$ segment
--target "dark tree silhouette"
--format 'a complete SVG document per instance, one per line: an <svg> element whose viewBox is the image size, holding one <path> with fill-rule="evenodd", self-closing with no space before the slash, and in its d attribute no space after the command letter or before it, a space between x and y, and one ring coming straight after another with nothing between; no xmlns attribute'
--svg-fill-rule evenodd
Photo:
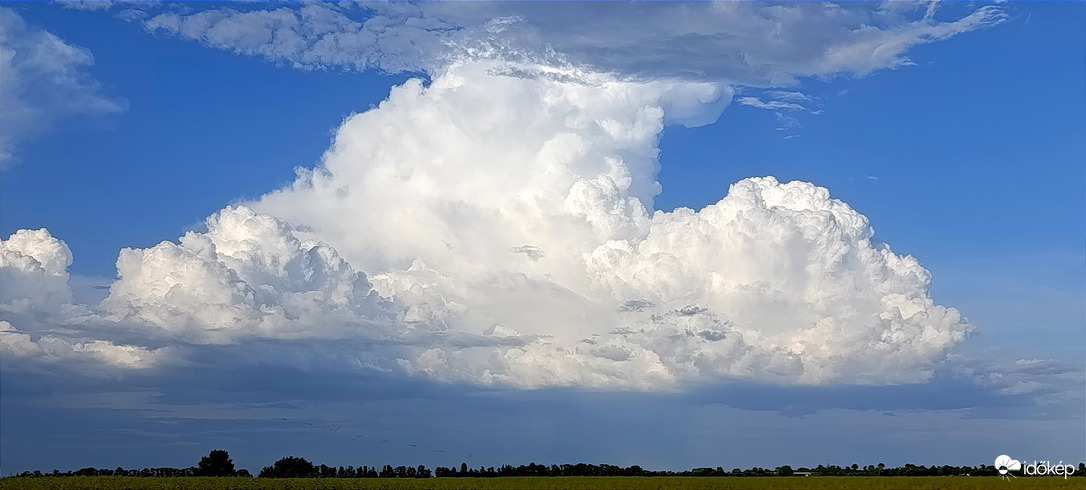
<svg viewBox="0 0 1086 490"><path fill-rule="evenodd" d="M257 477L264 478L306 478L316 476L318 472L317 468L310 461L297 457L289 456L276 461L272 466L264 467Z"/></svg>
<svg viewBox="0 0 1086 490"><path fill-rule="evenodd" d="M202 457L197 466L197 475L202 476L236 476L234 464L230 458L228 452L224 450L212 450L208 456Z"/></svg>
<svg viewBox="0 0 1086 490"><path fill-rule="evenodd" d="M290 456L276 461L273 466L264 467L259 476L263 478L409 478L456 477L487 478L500 477L615 476L661 476L752 477L787 476L797 474L827 476L1000 476L997 469L990 465L968 466L930 466L907 464L901 467L888 467L883 463L864 465L819 465L815 468L782 466L773 469L756 467L745 470L736 468L727 473L722 467L702 467L684 471L651 471L636 465L625 468L607 464L537 464L533 462L526 465L470 468L464 463L458 468L437 467L432 471L421 464L416 467L384 465L380 470L375 466L349 467L316 465L302 458ZM108 469L88 467L73 471L47 473L42 471L24 471L15 478L122 476L127 477L185 477L209 475L233 475L251 477L250 473L243 469L236 472L227 452L222 450L216 450L201 460L198 466L179 468ZM1086 480L1086 463L1080 463L1075 471L1072 465L1067 466L1068 477Z"/></svg>

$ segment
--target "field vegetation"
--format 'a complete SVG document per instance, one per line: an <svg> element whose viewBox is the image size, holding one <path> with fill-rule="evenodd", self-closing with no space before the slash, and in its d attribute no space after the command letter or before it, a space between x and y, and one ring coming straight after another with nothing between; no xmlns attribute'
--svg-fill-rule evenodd
<svg viewBox="0 0 1086 490"><path fill-rule="evenodd" d="M994 466L927 466L907 464L901 467L879 465L823 466L793 469L787 465L773 469L756 467L747 469L701 468L678 472L646 470L636 465L625 467L602 464L527 465L471 468L464 464L457 468L437 467L432 471L424 466L344 467L317 465L303 458L289 456L261 469L255 479L246 469L237 469L226 450L215 450L189 468L106 469L89 467L74 471L29 471L0 479L0 490L168 490L416 490L564 489L697 490L705 489L772 490L871 489L875 490L916 489L1049 489L1082 488L1086 465L1067 466L1068 479L1052 476L1030 477L1002 477Z"/></svg>
<svg viewBox="0 0 1086 490"><path fill-rule="evenodd" d="M672 476L650 477L515 477L493 478L304 478L182 477L121 477L111 476L89 477L9 477L0 479L0 490L291 490L553 490L627 489L632 490L813 490L844 489L899 490L966 490L1063 489L1082 488L1082 478L1024 477L1001 481L999 477L840 477L828 476L794 477L680 477Z"/></svg>

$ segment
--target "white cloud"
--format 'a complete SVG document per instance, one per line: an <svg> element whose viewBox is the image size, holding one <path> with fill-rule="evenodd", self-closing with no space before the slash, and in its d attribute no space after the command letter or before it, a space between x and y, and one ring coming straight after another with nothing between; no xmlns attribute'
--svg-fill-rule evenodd
<svg viewBox="0 0 1086 490"><path fill-rule="evenodd" d="M378 315L377 296L364 274L356 272L332 249L318 242L297 240L288 224L269 216L256 214L246 207L228 207L207 219L208 233L188 232L178 243L165 242L148 249L123 249L118 260L118 278L102 306L118 322L135 322L164 328L177 337L197 343L223 343L249 336L283 338L319 336L321 331L338 332L345 326L358 327L359 319Z"/></svg>
<svg viewBox="0 0 1086 490"><path fill-rule="evenodd" d="M99 115L120 112L126 108L126 101L103 95L101 85L86 73L86 68L93 64L93 55L85 48L70 44L50 32L29 27L21 16L12 9L0 7L0 127L0 168L9 166L18 160L16 152L19 145L53 125L56 121L80 115Z"/></svg>
<svg viewBox="0 0 1086 490"><path fill-rule="evenodd" d="M946 350L964 338L968 328L955 310L936 305L927 293L929 274L914 261L873 242L867 219L813 184L752 178L735 184L721 202L700 211L649 212L658 185L657 141L672 110L686 118L704 116L689 109L725 87L684 82L626 82L609 79L520 78L495 73L487 63L456 64L426 87L416 80L396 88L380 107L347 119L318 169L302 171L294 184L246 206L227 209L209 219L207 234L189 232L179 243L122 252L118 280L104 305L117 316L155 325L193 341L231 342L250 337L382 339L392 343L358 358L361 364L416 373L439 379L524 386L575 385L655 389L720 378L749 378L792 383L883 383L925 380ZM297 264L316 250L334 259L306 267L341 272L315 274ZM321 286L299 278L329 277Z"/></svg>
<svg viewBox="0 0 1086 490"><path fill-rule="evenodd" d="M937 21L933 10L918 18L913 9L900 9L891 4L842 4L807 2L772 4L755 2L623 3L487 3L473 4L433 2L413 5L397 3L308 4L301 8L280 7L272 10L223 8L191 13L167 12L148 19L145 25L150 31L170 33L223 49L305 69L326 68L441 71L451 60L484 58L550 64L566 62L641 78L677 77L756 86L792 86L798 77L833 76L844 72L859 75L912 63L905 53L912 47L1002 22L1006 15L996 6L984 6L957 20Z"/></svg>
<svg viewBox="0 0 1086 490"><path fill-rule="evenodd" d="M740 104L757 108L771 110L806 110L805 106L792 102L788 102L777 100L763 101L756 97L748 96L737 99Z"/></svg>
<svg viewBox="0 0 1086 490"><path fill-rule="evenodd" d="M67 9L94 11L103 10L109 10L115 7L121 7L126 6L133 7L141 7L145 8L155 6L159 0L53 0L57 3Z"/></svg>
<svg viewBox="0 0 1086 490"><path fill-rule="evenodd" d="M936 304L928 292L930 275L916 260L875 241L868 219L815 184L753 177L733 184L719 202L699 210L653 211L661 132L667 124L703 125L717 119L741 85L781 86L802 77L859 74L906 64L908 47L1000 22L1002 11L988 6L952 22L906 18L911 10L816 4L693 3L674 6L635 3L612 17L567 14L616 8L597 4L390 4L358 10L329 5L161 14L148 19L146 28L303 69L427 70L432 81L411 80L395 88L380 106L346 119L317 169L300 169L295 183L250 202L226 208L208 218L207 229L145 249L121 250L117 280L100 307L69 313L57 331L45 331L35 304L16 309L29 293L0 305L10 352L34 353L58 344L73 352L91 352L112 366L140 365L168 344L179 359L218 344L247 346L246 355L274 363L328 362L452 381L521 387L566 386L667 390L693 383L739 378L788 384L881 384L925 381L971 328L955 309ZM43 290L64 292L69 257L44 230L23 246L5 242L4 274L44 270ZM795 91L766 91L767 101L747 95L739 103L778 110L804 110L815 99Z"/></svg>
<svg viewBox="0 0 1086 490"><path fill-rule="evenodd" d="M922 381L969 329L956 310L935 304L928 294L929 273L913 259L874 242L867 219L814 184L754 177L735 183L721 201L699 211L649 212L658 186L658 142L665 123L715 118L732 93L724 85L688 82L628 82L601 75L527 78L495 72L493 63L456 63L426 87L416 79L396 88L381 106L345 120L318 169L301 171L295 184L245 205L228 207L207 219L207 229L146 249L124 249L118 260L118 278L100 309L81 322L109 335L126 335L122 344L149 344L132 355L143 356L155 344L249 344L257 340L323 342L326 357L358 367L411 373L439 380L530 387L568 385L604 388L668 389L694 382L736 378L811 385L832 382L874 384ZM71 254L46 232L21 232L5 243L4 271L43 270L62 280ZM73 325L64 339L89 334ZM278 356L283 363L313 357L300 352L300 357Z"/></svg>
<svg viewBox="0 0 1086 490"><path fill-rule="evenodd" d="M75 341L52 335L38 335L36 339L28 334L17 331L9 322L0 320L0 351L8 361L14 359L24 359L51 364L72 361L80 363L103 363L115 368L132 369L143 369L155 366L165 350L151 350L141 347L129 345L119 345L109 341L99 340Z"/></svg>
<svg viewBox="0 0 1086 490"><path fill-rule="evenodd" d="M794 133L785 135L783 139L791 139L799 136L793 132L803 127L796 114L803 113L817 115L822 113L822 109L813 109L809 106L817 104L818 99L799 92L774 90L763 91L765 99L754 96L745 96L737 98L736 102L742 105L772 111L778 124L776 130Z"/></svg>
<svg viewBox="0 0 1086 490"><path fill-rule="evenodd" d="M6 240L0 239L0 282L3 286L0 290L0 303L10 303L17 300L34 303L47 307L55 307L72 301L72 291L68 284L69 276L67 270L72 261L71 251L65 243L55 238L45 229L38 230L19 230Z"/></svg>
<svg viewBox="0 0 1086 490"><path fill-rule="evenodd" d="M801 112L815 115L823 113L821 109L813 109L809 107L818 104L818 99L799 92L774 90L766 90L761 92L765 98L747 95L740 97L736 100L740 105L772 111L777 121L776 130L792 134L785 134L784 139L791 139L799 136L793 133L803 126L797 116Z"/></svg>
<svg viewBox="0 0 1086 490"><path fill-rule="evenodd" d="M951 354L950 359L953 373L978 385L1004 395L1030 395L1036 403L1042 406L1054 406L1070 403L1074 406L1081 406L1083 402L1083 390L1086 386L1086 374L1079 363L1071 363L1048 359L1018 359L1011 362L1008 353L1001 349L987 349L989 350L970 354Z"/></svg>
<svg viewBox="0 0 1086 490"><path fill-rule="evenodd" d="M59 0L57 3L68 9L85 10L107 10L114 6L114 2L107 0Z"/></svg>
<svg viewBox="0 0 1086 490"><path fill-rule="evenodd" d="M98 339L82 331L81 324L93 320L88 310L73 304L67 269L72 261L71 251L64 242L54 237L45 229L37 230L19 230L6 240L0 240L0 313L6 320L0 320L0 352L6 363L17 363L21 360L31 363L57 363L66 361L100 363L119 368L143 368L152 366L165 351L115 343L109 340ZM9 319L36 328L32 331L19 331Z"/></svg>
<svg viewBox="0 0 1086 490"><path fill-rule="evenodd" d="M342 68L360 70L379 68L390 71L418 70L436 63L435 57L446 51L443 40L457 28L444 22L427 18L418 11L402 16L392 12L364 21L353 20L333 5L310 3L300 8L282 7L272 10L255 10L241 11L231 8L208 10L189 14L163 13L146 20L145 27L152 32L166 32L240 54L259 56L271 61L303 69Z"/></svg>
<svg viewBox="0 0 1086 490"><path fill-rule="evenodd" d="M803 102L812 100L812 97L800 92L790 91L772 90L766 92L774 99L784 101L799 102Z"/></svg>
<svg viewBox="0 0 1086 490"><path fill-rule="evenodd" d="M649 302L661 305L697 305L717 314L748 343L783 364L785 359L792 361L788 375L813 383L836 379L898 381L921 379L928 375L925 364L965 337L968 327L955 309L935 305L927 293L930 274L911 257L902 257L871 241L873 233L866 218L839 201L830 199L828 190L800 182L781 184L771 178L745 180L733 185L724 199L697 212L686 210L655 214L648 235L640 240L610 241L595 250L587 263L596 283L608 288L620 300Z"/></svg>

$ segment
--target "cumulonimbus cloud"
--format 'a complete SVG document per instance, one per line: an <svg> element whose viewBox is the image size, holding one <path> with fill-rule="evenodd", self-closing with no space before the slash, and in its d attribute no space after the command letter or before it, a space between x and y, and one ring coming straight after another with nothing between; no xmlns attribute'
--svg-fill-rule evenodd
<svg viewBox="0 0 1086 490"><path fill-rule="evenodd" d="M231 343L254 339L323 339L367 346L351 355L359 364L453 381L532 387L561 385L657 389L716 379L751 379L788 383L891 383L924 380L949 348L963 339L969 328L955 310L935 304L928 293L929 273L913 259L874 241L868 219L814 184L753 177L733 184L720 202L700 210L651 211L653 197L659 192L657 144L666 122L717 114L730 96L725 85L688 82L633 82L580 76L525 78L507 75L490 63L456 63L427 86L416 80L395 88L385 103L345 120L319 168L301 171L295 183L252 202L226 208L208 219L207 229L148 249L121 251L117 281L96 314L118 324L135 324L188 343ZM57 271L68 262L42 259ZM24 234L5 243L22 243Z"/></svg>
<svg viewBox="0 0 1086 490"><path fill-rule="evenodd" d="M386 101L343 122L317 168L300 170L294 183L257 199L224 208L207 219L207 228L146 249L124 249L118 260L118 277L102 305L78 310L84 321L67 320L68 352L111 352L118 368L183 360L184 352L165 347L262 341L320 343L328 356L355 367L413 374L438 380L524 387L579 386L600 388L665 389L720 379L745 379L791 384L915 382L925 380L971 328L955 309L936 304L929 294L930 275L913 257L900 255L875 239L868 219L815 184L754 177L721 188L722 200L699 210L654 211L660 135L668 124L699 125L714 121L732 100L735 80L636 76L574 63L544 64L497 49L484 56L459 58L392 89ZM30 319L70 308L71 293L64 281L71 254L49 233L21 231L3 243L5 277L14 277L3 298L5 354L26 357L58 343ZM330 20L311 6L279 13L269 38L238 37L254 19L231 11L154 17L152 26L226 48L304 64L322 41L290 38L283 29L313 33ZM906 47L995 21L998 16L987 9L965 24L941 24L927 18L890 31L937 30L894 45L876 65L802 63L775 67L790 77L845 71L860 73L902 64ZM825 7L818 14L855 22L852 12ZM812 7L788 7L762 15L800 15ZM803 100L802 93L783 92L782 100ZM490 21L487 28L496 36L503 27ZM854 59L834 50L837 61ZM772 85L779 73L759 82Z"/></svg>

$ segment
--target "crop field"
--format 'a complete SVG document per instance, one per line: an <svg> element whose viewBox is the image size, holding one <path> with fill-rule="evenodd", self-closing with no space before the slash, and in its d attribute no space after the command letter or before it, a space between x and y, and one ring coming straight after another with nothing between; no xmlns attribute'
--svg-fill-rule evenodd
<svg viewBox="0 0 1086 490"><path fill-rule="evenodd" d="M642 490L700 490L704 489L737 490L812 490L835 489L920 490L1060 489L1083 488L1084 479L1050 477L1020 478L1003 481L996 477L670 477L527 477L471 478L385 479L261 479L222 477L143 478L137 477L52 477L24 478L10 477L0 479L0 490L138 490L349 490L482 490L501 489L524 490L562 490L619 489Z"/></svg>

